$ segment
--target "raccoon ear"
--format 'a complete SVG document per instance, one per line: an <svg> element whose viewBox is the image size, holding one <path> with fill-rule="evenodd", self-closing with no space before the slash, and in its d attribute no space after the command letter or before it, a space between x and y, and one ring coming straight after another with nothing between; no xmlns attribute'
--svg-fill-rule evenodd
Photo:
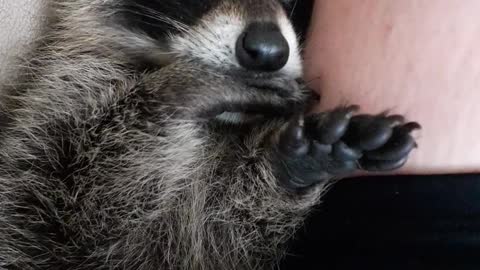
<svg viewBox="0 0 480 270"><path fill-rule="evenodd" d="M314 0L283 0L282 3L286 9L288 14L291 18L293 24L296 31L299 35L301 43L304 43L309 28L313 10Z"/></svg>

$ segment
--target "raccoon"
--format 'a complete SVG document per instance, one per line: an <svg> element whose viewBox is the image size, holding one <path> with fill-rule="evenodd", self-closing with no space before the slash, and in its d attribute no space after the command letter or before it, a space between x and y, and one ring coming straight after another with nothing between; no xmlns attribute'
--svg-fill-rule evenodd
<svg viewBox="0 0 480 270"><path fill-rule="evenodd" d="M340 106L335 110L309 115L308 110L315 96L303 80L299 40L289 17L296 1L275 0L49 0L49 21L44 34L10 84L2 88L0 146L0 269L48 270L134 269L138 270L179 269L269 269L275 267L287 248L286 244L332 181L352 174L359 170L374 171L392 170L403 166L416 144L411 132L420 126L398 115L358 115L356 106Z"/></svg>

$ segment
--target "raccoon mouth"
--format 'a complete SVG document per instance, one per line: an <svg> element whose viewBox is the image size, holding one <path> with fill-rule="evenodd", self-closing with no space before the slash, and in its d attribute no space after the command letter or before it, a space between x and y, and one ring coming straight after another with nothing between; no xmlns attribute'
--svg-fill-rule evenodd
<svg viewBox="0 0 480 270"><path fill-rule="evenodd" d="M214 107L210 114L210 118L218 122L230 124L245 124L270 119L287 117L301 110L305 104L304 100L297 100L292 97L292 93L300 91L299 83L296 81L291 82L291 81L280 80L272 82L254 81L247 82L247 87L254 91L258 91L264 94L267 93L272 96L272 100L276 100L276 102L270 102L265 100L258 102L259 101L222 104Z"/></svg>
<svg viewBox="0 0 480 270"><path fill-rule="evenodd" d="M215 116L214 119L217 121L230 124L241 124L255 122L260 120L264 118L265 116L261 114L256 114L241 112L230 112L226 111L222 113Z"/></svg>
<svg viewBox="0 0 480 270"><path fill-rule="evenodd" d="M286 117L294 112L298 108L297 104L285 104L281 105L252 103L250 104L225 104L218 107L212 111L210 119L215 120L213 121L229 124L246 124L263 120L269 119Z"/></svg>

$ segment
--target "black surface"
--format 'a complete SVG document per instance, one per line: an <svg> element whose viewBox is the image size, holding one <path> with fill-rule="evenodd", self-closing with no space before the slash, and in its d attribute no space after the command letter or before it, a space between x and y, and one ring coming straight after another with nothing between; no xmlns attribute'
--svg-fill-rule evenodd
<svg viewBox="0 0 480 270"><path fill-rule="evenodd" d="M374 177L348 180L338 183L326 196L323 204L317 208L304 229L299 232L296 240L292 244L291 254L286 260L281 269L480 269L480 175L451 175L449 176L418 176Z"/></svg>

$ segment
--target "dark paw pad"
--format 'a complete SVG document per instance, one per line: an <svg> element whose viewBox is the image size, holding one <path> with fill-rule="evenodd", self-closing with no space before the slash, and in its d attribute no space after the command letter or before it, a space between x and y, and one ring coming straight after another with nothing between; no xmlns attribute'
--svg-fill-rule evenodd
<svg viewBox="0 0 480 270"><path fill-rule="evenodd" d="M370 171L383 171L396 169L405 164L411 151L417 146L411 134L412 130L421 128L419 124L412 122L405 123L404 117L397 115L353 115L358 110L358 106L350 106L319 114L308 116L304 121L301 117L294 119L284 127L280 134L277 147L281 177L293 186L305 187L336 176L344 176L358 169Z"/></svg>

